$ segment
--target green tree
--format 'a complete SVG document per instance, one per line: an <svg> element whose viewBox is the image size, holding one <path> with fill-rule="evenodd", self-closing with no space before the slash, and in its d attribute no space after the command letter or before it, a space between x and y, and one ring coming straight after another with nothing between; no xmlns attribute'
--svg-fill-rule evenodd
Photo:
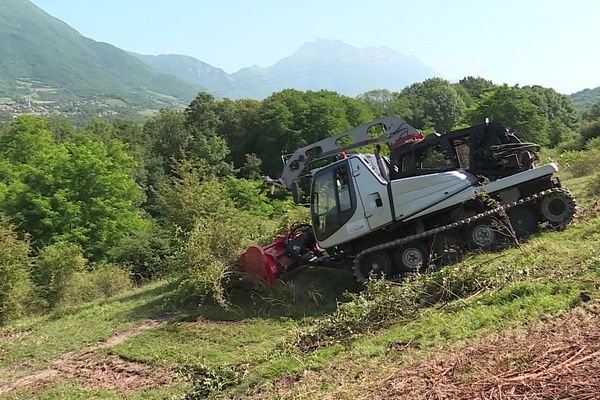
<svg viewBox="0 0 600 400"><path fill-rule="evenodd" d="M498 122L502 124L506 127L515 131L521 140L528 141L544 145L549 143L548 121L542 114L539 108L529 100L524 90L516 87L511 87L504 85L483 94L480 99L468 111L468 121L472 124L481 124L487 116L494 122Z"/></svg>
<svg viewBox="0 0 600 400"><path fill-rule="evenodd" d="M261 102L257 100L247 99L235 100L225 99L217 104L217 112L220 122L217 132L219 136L225 140L231 152L229 158L236 168L240 167L245 163L246 159L245 155L254 147L254 142L257 138L253 136L257 120L258 112Z"/></svg>
<svg viewBox="0 0 600 400"><path fill-rule="evenodd" d="M582 115L583 119L587 121L600 120L600 100L598 101L597 101L593 104L592 105L589 110L585 110Z"/></svg>
<svg viewBox="0 0 600 400"><path fill-rule="evenodd" d="M461 119L465 111L466 106L465 103L455 88L446 80L439 78L431 78L419 83L416 83L404 89L401 93L402 96L408 99L411 105L412 115L409 122L418 127L433 127L439 132L446 132L452 129Z"/></svg>
<svg viewBox="0 0 600 400"><path fill-rule="evenodd" d="M123 144L116 142L107 147L97 138L85 133L78 133L66 141L57 143L46 128L44 119L35 117L21 117L12 123L10 131L0 138L0 197L0 210L12 218L22 231L29 232L37 249L53 242L64 241L78 243L91 259L104 258L108 250L130 231L138 229L144 224L139 206L143 200L143 192L129 174L135 166L134 160L125 153Z"/></svg>
<svg viewBox="0 0 600 400"><path fill-rule="evenodd" d="M254 154L246 154L245 157L246 160L244 164L240 169L239 175L241 178L252 179L260 179L263 175L261 169L262 161L258 155Z"/></svg>
<svg viewBox="0 0 600 400"><path fill-rule="evenodd" d="M192 102L189 107L185 110L186 126L190 134L190 138L187 149L189 156L197 162L204 164L204 168L209 169L215 174L221 176L225 176L230 174L234 171L232 165L226 160L229 154L229 149L225 140L219 136L217 132L221 123L217 111L218 105L213 96L207 93L201 92Z"/></svg>
<svg viewBox="0 0 600 400"><path fill-rule="evenodd" d="M467 76L458 82L459 86L463 87L471 97L476 99L480 97L484 93L489 91L495 88L496 86L492 81L479 77Z"/></svg>
<svg viewBox="0 0 600 400"><path fill-rule="evenodd" d="M532 103L538 107L540 113L548 122L548 127L549 145L554 146L571 136L578 125L579 116L574 104L568 96L559 93L552 89L537 85L533 86L526 86L522 88L527 97Z"/></svg>

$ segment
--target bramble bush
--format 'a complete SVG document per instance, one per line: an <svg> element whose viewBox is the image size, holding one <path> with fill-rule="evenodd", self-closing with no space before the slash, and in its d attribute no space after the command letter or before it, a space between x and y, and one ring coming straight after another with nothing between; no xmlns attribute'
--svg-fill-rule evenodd
<svg viewBox="0 0 600 400"><path fill-rule="evenodd" d="M30 247L28 238L20 239L18 238L13 225L4 217L0 217L0 325L7 321L8 319L19 316L26 310L25 304L31 292L31 283L29 279L29 275L31 262L29 257Z"/></svg>
<svg viewBox="0 0 600 400"><path fill-rule="evenodd" d="M87 265L87 261L83 255L81 248L78 245L69 243L57 243L46 246L41 250L33 267L32 276L39 297L43 303L43 307L51 309L57 306L62 300L67 284L74 274L79 272L83 272Z"/></svg>
<svg viewBox="0 0 600 400"><path fill-rule="evenodd" d="M194 227L185 240L175 260L177 274L181 279L183 285L191 296L201 301L213 300L225 307L228 305L228 287L231 278L237 269L237 260L244 250L250 245L267 241L272 236L273 228L269 222L249 214L234 207L231 200L226 197L222 197L217 200L227 206L218 214L197 218ZM218 182L211 182L211 186L218 186Z"/></svg>
<svg viewBox="0 0 600 400"><path fill-rule="evenodd" d="M62 292L60 298L59 307L74 306L101 298L105 298L113 296L126 291L132 288L131 273L114 264L103 264L96 266L90 271L87 270L74 273L67 279L62 288Z"/></svg>

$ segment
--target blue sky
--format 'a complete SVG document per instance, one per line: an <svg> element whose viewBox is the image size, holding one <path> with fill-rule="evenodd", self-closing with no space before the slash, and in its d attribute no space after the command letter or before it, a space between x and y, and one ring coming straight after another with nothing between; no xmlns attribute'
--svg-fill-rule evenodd
<svg viewBox="0 0 600 400"><path fill-rule="evenodd" d="M417 57L448 79L455 81L466 75L482 76L499 83L539 84L552 87L564 94L600 85L600 0L505 0L501 1L449 0L396 1L388 0L306 0L302 1L288 0L215 0L211 1L187 0L32 0L36 5L72 26L85 36L143 54L173 53L190 55L232 73L243 67L254 65L268 66L295 51L301 44L319 38L341 40L355 46L383 46Z"/></svg>

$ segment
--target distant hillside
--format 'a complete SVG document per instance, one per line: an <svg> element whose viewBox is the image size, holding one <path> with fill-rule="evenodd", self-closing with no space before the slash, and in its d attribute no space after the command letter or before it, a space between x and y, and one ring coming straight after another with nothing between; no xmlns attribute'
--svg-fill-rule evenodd
<svg viewBox="0 0 600 400"><path fill-rule="evenodd" d="M585 89L575 93L571 94L570 97L578 108L588 108L592 106L595 102L600 101L600 86L593 89Z"/></svg>
<svg viewBox="0 0 600 400"><path fill-rule="evenodd" d="M68 25L44 12L28 0L0 0L0 103L23 102L39 103L83 99L107 99L120 104L157 107L174 104L186 104L193 98L197 90L193 85L153 69L129 54L109 44L97 42L82 36Z"/></svg>
<svg viewBox="0 0 600 400"><path fill-rule="evenodd" d="M223 70L189 56L172 54L155 56L151 55L143 55L130 52L130 54L138 58L145 63L154 68L165 73L175 76L183 80L193 84L203 89L214 87L221 87L226 88L232 85L233 79Z"/></svg>
<svg viewBox="0 0 600 400"><path fill-rule="evenodd" d="M380 47L357 48L340 41L320 39L303 45L293 54L266 68L256 66L244 68L237 72L229 75L222 70L190 57L173 55L149 56L137 56L149 65L162 71L203 87L218 97L242 98L247 97L260 99L267 97L273 92L288 88L307 90L329 89L342 94L353 96L372 89L385 88L397 91L410 84L440 75L413 56L406 56L391 49Z"/></svg>

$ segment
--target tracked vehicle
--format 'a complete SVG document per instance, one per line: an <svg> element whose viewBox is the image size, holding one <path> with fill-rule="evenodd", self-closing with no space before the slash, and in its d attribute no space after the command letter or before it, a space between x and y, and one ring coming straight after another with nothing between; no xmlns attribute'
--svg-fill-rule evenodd
<svg viewBox="0 0 600 400"><path fill-rule="evenodd" d="M352 265L357 280L364 281L371 275L397 278L408 272L413 272L432 264L442 265L455 261L466 251L477 249L494 249L507 233L519 237L535 233L543 226L560 230L572 221L575 211L575 199L561 184L556 174L558 167L553 163L537 166L539 145L523 142L499 124L487 122L481 125L446 133L425 136L404 121L389 115L297 150L290 156L284 157L284 168L279 184L293 192L296 200L300 201L298 179L304 176L310 178L310 202L311 226L300 226L268 246L252 246L241 258L242 269L271 283L283 273L303 264L330 265ZM375 146L375 154L344 154L349 151L368 145ZM382 155L381 144L389 146L389 157ZM307 171L315 162L326 165ZM507 232L498 227L506 221Z"/></svg>

